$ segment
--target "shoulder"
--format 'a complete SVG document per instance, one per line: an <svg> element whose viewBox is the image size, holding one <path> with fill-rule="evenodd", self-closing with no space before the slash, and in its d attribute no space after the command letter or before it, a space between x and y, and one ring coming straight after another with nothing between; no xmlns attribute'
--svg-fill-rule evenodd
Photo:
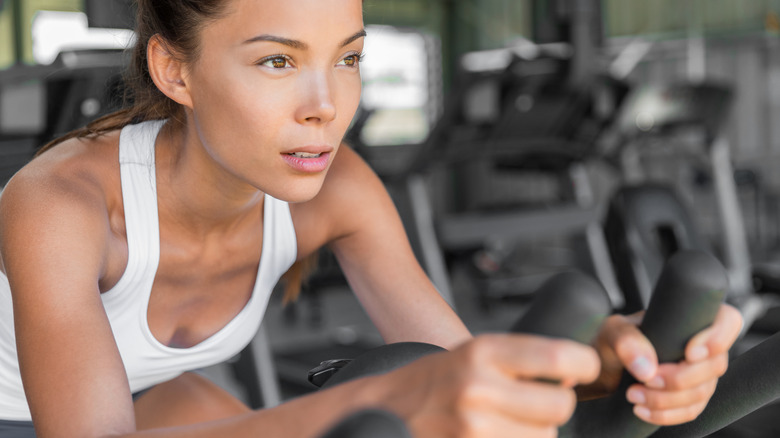
<svg viewBox="0 0 780 438"><path fill-rule="evenodd" d="M115 200L118 183L118 134L112 133L93 139L70 139L35 158L12 177L0 195L0 253L7 254L7 249L28 248L30 244L51 245L53 251L57 244L81 242L86 247L91 243L98 246L105 241L100 231L109 229L110 207Z"/></svg>
<svg viewBox="0 0 780 438"><path fill-rule="evenodd" d="M79 203L105 201L109 196L114 182L118 182L118 131L92 139L75 138L65 141L33 159L10 179L4 191L2 199L11 198L14 203L24 203L31 200L49 200L56 204L80 201Z"/></svg>
<svg viewBox="0 0 780 438"><path fill-rule="evenodd" d="M366 162L348 146L343 143L328 172L321 190L315 198L305 203L290 205L297 234L318 243L317 247L321 246L355 231L364 223L371 220L372 216L383 214L387 208L394 208L382 182Z"/></svg>

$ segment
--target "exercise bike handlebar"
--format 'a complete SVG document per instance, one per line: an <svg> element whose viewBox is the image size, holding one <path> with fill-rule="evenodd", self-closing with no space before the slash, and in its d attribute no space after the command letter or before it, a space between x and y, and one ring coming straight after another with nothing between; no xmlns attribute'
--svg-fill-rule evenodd
<svg viewBox="0 0 780 438"><path fill-rule="evenodd" d="M625 400L625 391L632 380L626 376L620 390L611 397L603 400L580 403L571 420L559 430L559 438L583 438L597 436L607 438L701 438L706 437L764 406L780 399L780 369L776 365L780 360L780 332L732 360L727 373L719 379L718 385L706 409L695 420L681 425L658 427L644 422L633 415L631 405ZM640 329L653 344L661 362L680 361L684 356L684 350L689 338L712 323L728 287L727 273L714 257L702 252L685 251L673 256L664 268L656 286ZM582 310L599 301L598 284L588 277L580 274L565 274L552 279L539 290L538 299L527 314L513 327L512 331L567 338L588 344L595 333L572 328L584 326L583 321L588 321L587 310L577 316L578 309ZM594 320L598 320L601 312L596 305L592 310Z"/></svg>
<svg viewBox="0 0 780 438"><path fill-rule="evenodd" d="M604 437L609 438L698 438L707 436L765 405L780 398L780 370L775 365L780 357L780 332L732 361L727 372L720 380L717 388L706 409L696 420L682 425L661 427L645 423L633 414L632 406L625 398L625 391L634 380L626 374L618 391L612 397L580 403L570 421L559 429L559 438ZM672 257L662 271L640 328L655 347L660 362L675 362L683 359L685 347L691 337L711 324L725 295L728 284L725 270L715 258L703 252L683 251ZM539 289L535 299L522 319L511 328L514 332L566 338L590 344L603 318L610 312L607 296L599 284L586 275L572 272L555 276ZM408 437L408 432L397 424L378 426L388 421L372 414L352 424L350 434L341 429L337 434L342 437L361 438L369 436ZM376 420L376 428L365 429L359 423L371 424ZM391 430L396 431L388 435L376 435Z"/></svg>
<svg viewBox="0 0 780 438"><path fill-rule="evenodd" d="M685 345L695 334L712 324L728 286L728 281L725 270L715 258L703 252L693 251L684 251L676 254L667 261L654 290L640 328L654 346L660 362L676 362L684 359ZM626 372L617 391L610 397L580 403L571 419L559 432L559 437L566 437L641 438L649 436L658 430L658 426L644 422L633 414L633 407L625 398L626 389L636 381Z"/></svg>
<svg viewBox="0 0 780 438"><path fill-rule="evenodd" d="M730 363L728 372L719 379L717 388L704 412L693 421L681 425L662 427L651 438L699 438L707 436L723 428L758 409L780 398L780 368L776 365L780 360L780 333L776 333L748 351L738 356Z"/></svg>
<svg viewBox="0 0 780 438"><path fill-rule="evenodd" d="M522 333L574 340L589 345L597 334L603 321L611 312L611 306L606 292L600 284L587 275L573 271L558 274L547 281L535 293L535 298L522 318L510 328L512 333Z"/></svg>
<svg viewBox="0 0 780 438"><path fill-rule="evenodd" d="M551 337L566 338L588 343L595 337L603 320L611 311L608 297L601 285L588 276L577 272L566 272L551 278L536 292L534 300L522 318L512 327L511 331ZM367 352L357 357L335 372L321 387L326 388L360 377L387 372L423 356L443 350L439 347L413 342L406 342L386 345ZM321 438L362 438L375 437L402 438L410 436L400 422L389 412L368 410L347 418Z"/></svg>

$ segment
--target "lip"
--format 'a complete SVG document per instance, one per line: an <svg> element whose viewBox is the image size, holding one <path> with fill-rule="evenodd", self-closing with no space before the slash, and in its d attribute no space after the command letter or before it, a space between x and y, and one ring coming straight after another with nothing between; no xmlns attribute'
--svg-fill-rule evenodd
<svg viewBox="0 0 780 438"><path fill-rule="evenodd" d="M333 148L328 146L304 146L286 151L281 154L284 161L294 170L301 173L319 173L325 171L328 167ZM315 158L303 158L289 155L296 152L303 152L313 154L320 154Z"/></svg>
<svg viewBox="0 0 780 438"><path fill-rule="evenodd" d="M301 152L313 154L319 154L328 153L332 152L334 148L330 146L326 145L309 145L305 146L294 148L281 152L286 155L297 152Z"/></svg>

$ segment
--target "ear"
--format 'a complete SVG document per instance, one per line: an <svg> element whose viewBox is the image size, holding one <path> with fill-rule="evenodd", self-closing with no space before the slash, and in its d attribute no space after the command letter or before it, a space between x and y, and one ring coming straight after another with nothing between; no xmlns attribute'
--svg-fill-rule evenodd
<svg viewBox="0 0 780 438"><path fill-rule="evenodd" d="M187 107L192 108L192 101L186 81L186 69L182 62L177 59L171 52L168 46L160 35L156 34L150 38L147 48L147 62L150 75L154 83L160 91L171 99L180 104Z"/></svg>

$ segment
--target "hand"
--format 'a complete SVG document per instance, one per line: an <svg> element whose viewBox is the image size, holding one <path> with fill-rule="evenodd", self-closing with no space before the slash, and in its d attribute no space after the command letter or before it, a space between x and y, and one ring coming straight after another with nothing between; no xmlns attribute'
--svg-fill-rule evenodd
<svg viewBox="0 0 780 438"><path fill-rule="evenodd" d="M693 337L686 346L685 359L677 363L659 364L654 348L638 329L643 313L639 313L628 316L614 315L606 320L595 344L601 357L603 367L597 383L578 393L584 396L592 395L595 390L614 391L617 387L624 368L640 382L629 387L625 397L634 405L634 413L644 421L658 425L670 425L679 424L693 420L704 410L716 387L717 379L726 371L728 364L728 351L737 338L742 326L742 317L735 308L724 304L720 309L713 324Z"/></svg>
<svg viewBox="0 0 780 438"><path fill-rule="evenodd" d="M434 354L386 375L398 387L387 402L388 407L403 418L416 437L434 438L501 437L556 437L558 426L566 422L573 412L576 402L573 386L577 384L590 382L597 377L600 366L596 352L590 347L569 341L522 335L485 335L466 343L452 352Z"/></svg>

